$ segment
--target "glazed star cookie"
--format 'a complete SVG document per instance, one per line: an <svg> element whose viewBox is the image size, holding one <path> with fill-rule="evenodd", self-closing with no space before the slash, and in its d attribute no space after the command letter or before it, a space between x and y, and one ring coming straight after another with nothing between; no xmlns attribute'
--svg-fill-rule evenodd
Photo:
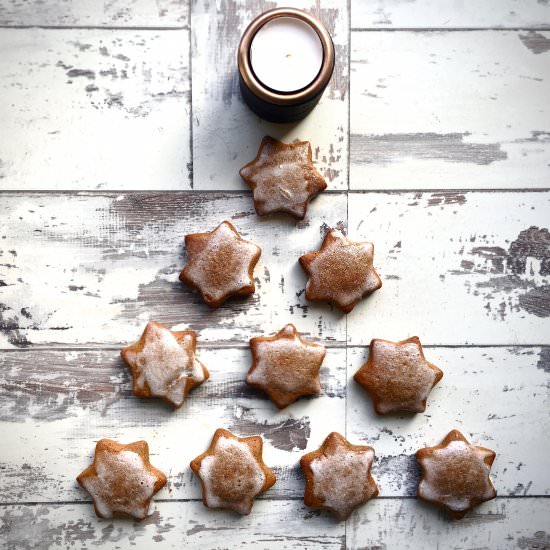
<svg viewBox="0 0 550 550"><path fill-rule="evenodd" d="M470 444L458 430L452 430L439 445L418 450L416 456L421 469L421 478L417 492L418 498L445 508L454 519L461 519L470 510L480 504L496 497L496 491L489 476L491 467L496 456L495 452L489 449Z"/></svg>
<svg viewBox="0 0 550 550"><path fill-rule="evenodd" d="M299 219L304 219L307 210L308 202L327 187L326 181L313 166L311 145L308 141L286 144L267 136L262 141L259 150L255 159L241 168L240 175L247 184L253 191L254 204L257 215L264 215L276 212L285 212Z"/></svg>
<svg viewBox="0 0 550 550"><path fill-rule="evenodd" d="M152 321L148 323L139 341L121 350L122 358L129 368L132 376L132 391L138 397L160 397L169 403L175 408L179 408L183 403L191 390L208 379L209 374L206 368L195 356L196 346L196 333L192 331L172 331L160 323Z"/></svg>
<svg viewBox="0 0 550 550"><path fill-rule="evenodd" d="M89 493L92 498L96 514L102 518L110 518L117 514L128 515L138 520L144 519L147 515L152 497L165 485L167 480L164 473L152 466L149 461L149 450L147 442L140 441L124 445L108 439L102 439L96 444L94 460L91 466L84 470L77 478L78 483Z"/></svg>
<svg viewBox="0 0 550 550"><path fill-rule="evenodd" d="M374 248L372 243L351 241L338 230L331 229L325 237L320 250L303 255L299 259L301 265L308 277L306 289L306 298L311 301L328 301L340 308L345 313L350 312L361 298L381 288L382 283L373 266L373 258Z"/></svg>
<svg viewBox="0 0 550 550"><path fill-rule="evenodd" d="M262 457L263 439L259 436L254 436L242 438L237 437L227 430L217 429L214 435L209 449L204 453L191 461L190 466L193 471L201 480L203 495L203 503L210 508L226 508L243 515L249 514L252 508L255 497L264 492L274 485L276 478L272 471L264 463Z"/></svg>
<svg viewBox="0 0 550 550"><path fill-rule="evenodd" d="M426 401L430 392L443 376L443 372L437 367L426 360L418 337L412 337L406 340L396 343L380 339L373 339L370 344L368 360L354 375L354 380L370 393L376 414L385 414L400 411L417 413L426 411Z"/></svg>
<svg viewBox="0 0 550 550"><path fill-rule="evenodd" d="M242 239L233 225L229 221L224 221L211 232L186 235L185 240L188 257L188 261L179 277L181 281L199 290L205 302L212 308L217 308L225 302L230 296L243 296L255 293L253 272L261 254L261 248L253 243Z"/></svg>
<svg viewBox="0 0 550 550"><path fill-rule="evenodd" d="M365 503L378 495L378 488L371 474L371 469L375 456L374 450L368 446L352 445L340 434L332 431L318 450L302 456L300 463L306 479L304 502L307 506L329 510L340 520L346 520L356 507Z"/></svg>
<svg viewBox="0 0 550 550"><path fill-rule="evenodd" d="M302 396L321 393L319 371L326 353L325 348L320 345L304 341L292 324L288 324L275 335L270 337L257 337L250 340L253 362L245 380L250 386L263 390L278 408L282 409Z"/></svg>

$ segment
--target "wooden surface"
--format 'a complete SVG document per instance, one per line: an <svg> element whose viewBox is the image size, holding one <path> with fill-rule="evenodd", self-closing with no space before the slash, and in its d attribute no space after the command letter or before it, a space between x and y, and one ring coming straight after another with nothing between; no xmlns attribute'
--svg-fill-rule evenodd
<svg viewBox="0 0 550 550"><path fill-rule="evenodd" d="M0 531L0 547L9 549L102 548L337 548L550 549L550 438L550 3L538 0L291 1L219 0L36 1L0 0ZM256 13L277 5L293 5L313 12L327 23L336 45L337 71L321 103L306 120L294 126L265 124L250 113L239 98L235 69L235 48L243 28ZM99 520L74 478L90 462L95 442L102 437L149 440L153 462L170 477L144 522ZM457 523L413 497L419 477L413 454L420 447L438 442L452 427L498 452L492 474L499 496ZM131 396L128 372L117 356L120 348L136 339L149 319L198 331L198 354L212 374L179 411ZM277 472L278 481L245 518L205 509L187 463L206 448L215 427L265 437L265 462ZM306 220L296 223L280 215L259 219L237 169L252 158L264 134L312 141L315 164L328 180L330 190L313 201ZM176 279L185 261L184 234L212 228L223 219L231 220L246 237L263 247L256 274L257 294L212 311ZM318 447L332 429L344 433L353 442L373 445L378 456L373 470L381 495L343 523L304 507L299 456ZM444 370L444 378L431 394L426 415L377 417L367 394L352 381L373 337L401 339L418 334L428 359ZM287 321L329 349L321 374L323 393L278 411L265 396L242 383L250 362L249 337L277 332ZM372 241L383 288L345 317L328 306L308 304L304 297L305 278L296 258L318 247L328 227L344 228L352 239Z"/></svg>
<svg viewBox="0 0 550 550"><path fill-rule="evenodd" d="M354 32L351 36L351 93L350 188L355 189L415 189L512 188L547 187L550 180L550 79L550 32L484 30L480 31L424 32Z"/></svg>

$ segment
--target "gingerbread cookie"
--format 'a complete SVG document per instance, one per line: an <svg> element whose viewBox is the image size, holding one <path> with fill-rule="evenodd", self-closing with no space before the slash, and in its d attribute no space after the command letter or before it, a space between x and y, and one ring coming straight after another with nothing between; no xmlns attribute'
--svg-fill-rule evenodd
<svg viewBox="0 0 550 550"><path fill-rule="evenodd" d="M149 461L149 450L147 442L140 441L124 445L108 439L101 439L96 446L93 464L82 472L77 478L78 483L89 493L92 498L96 514L103 518L110 518L117 514L128 515L138 520L144 519L147 515L151 499L166 483L167 479L163 472L153 467Z"/></svg>
<svg viewBox="0 0 550 550"><path fill-rule="evenodd" d="M239 438L228 431L223 429L217 429L214 435L209 449L190 463L191 470L201 479L203 494L203 503L210 508L226 508L243 515L249 514L252 508L255 497L269 489L276 482L276 478L272 471L264 464L262 457L263 439L259 436Z"/></svg>
<svg viewBox="0 0 550 550"><path fill-rule="evenodd" d="M491 467L496 456L495 452L489 449L472 445L465 438L458 430L452 430L439 445L418 450L415 456L421 468L421 478L417 492L418 498L445 508L454 519L461 519L471 509L480 504L496 497L496 491L489 476Z"/></svg>
<svg viewBox="0 0 550 550"><path fill-rule="evenodd" d="M179 277L181 281L199 290L207 304L213 308L219 307L231 296L243 296L255 293L255 286L253 276L253 271L261 255L261 248L253 243L242 239L236 229L230 222L224 221L217 228L210 232L186 235L185 240L188 257L188 261Z"/></svg>
<svg viewBox="0 0 550 550"><path fill-rule="evenodd" d="M321 393L319 371L326 353L325 348L320 345L304 341L292 324L288 324L274 336L268 337L257 337L250 340L253 363L246 377L246 381L250 386L263 390L280 410L302 396Z"/></svg>
<svg viewBox="0 0 550 550"><path fill-rule="evenodd" d="M327 301L333 303L345 313L350 312L362 297L371 293L381 288L382 283L373 266L373 256L374 248L372 243L364 242L352 242L339 231L332 229L326 235L320 250L303 255L299 259L301 265L308 277L306 289L306 298L311 301Z"/></svg>
<svg viewBox="0 0 550 550"><path fill-rule="evenodd" d="M373 339L370 344L368 360L354 375L354 379L370 393L376 414L385 414L398 411L415 412L424 412L426 407L426 400L431 390L443 376L443 372L437 367L426 360L418 337L414 337L396 343L380 339Z"/></svg>
<svg viewBox="0 0 550 550"><path fill-rule="evenodd" d="M307 210L308 202L327 187L325 180L313 166L311 145L308 141L286 144L267 136L262 141L256 158L241 169L240 174L243 179L253 191L254 204L257 215L264 215L276 212L285 212L299 219L304 219Z"/></svg>
<svg viewBox="0 0 550 550"><path fill-rule="evenodd" d="M192 331L172 331L160 323L152 321L148 323L139 341L127 347L121 351L121 356L129 368L132 376L132 391L138 397L160 397L176 408L180 407L191 390L208 379L209 374L206 368L195 356L196 344L196 333Z"/></svg>
<svg viewBox="0 0 550 550"><path fill-rule="evenodd" d="M332 431L318 450L302 456L300 463L306 479L304 501L307 506L329 510L340 520L344 520L348 518L355 508L378 495L378 488L371 474L371 469L375 456L374 450L368 446L351 445L341 434Z"/></svg>

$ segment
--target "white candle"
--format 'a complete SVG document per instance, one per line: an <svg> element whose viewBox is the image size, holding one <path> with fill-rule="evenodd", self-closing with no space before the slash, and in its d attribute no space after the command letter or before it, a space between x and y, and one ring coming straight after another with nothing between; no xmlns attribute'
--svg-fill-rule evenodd
<svg viewBox="0 0 550 550"><path fill-rule="evenodd" d="M278 17L269 21L259 29L252 41L250 48L250 62L257 79L264 85L279 92L292 92L302 89L311 83L320 71L323 61L323 49L321 41L315 30L305 22L297 18L291 17Z"/></svg>

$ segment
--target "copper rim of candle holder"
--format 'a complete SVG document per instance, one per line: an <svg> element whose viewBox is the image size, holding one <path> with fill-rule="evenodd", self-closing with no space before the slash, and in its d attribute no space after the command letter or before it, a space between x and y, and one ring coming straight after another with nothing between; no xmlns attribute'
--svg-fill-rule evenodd
<svg viewBox="0 0 550 550"><path fill-rule="evenodd" d="M323 24L315 17L301 10L292 8L277 8L265 12L252 21L243 33L238 50L238 67L242 79L251 92L263 101L277 105L286 106L302 104L314 97L321 95L330 80L334 67L335 56L333 43L329 33ZM267 22L279 17L291 17L300 19L311 26L317 34L321 42L323 51L323 60L319 72L313 81L305 87L297 91L289 92L277 92L265 86L255 75L250 62L250 49L254 36Z"/></svg>

